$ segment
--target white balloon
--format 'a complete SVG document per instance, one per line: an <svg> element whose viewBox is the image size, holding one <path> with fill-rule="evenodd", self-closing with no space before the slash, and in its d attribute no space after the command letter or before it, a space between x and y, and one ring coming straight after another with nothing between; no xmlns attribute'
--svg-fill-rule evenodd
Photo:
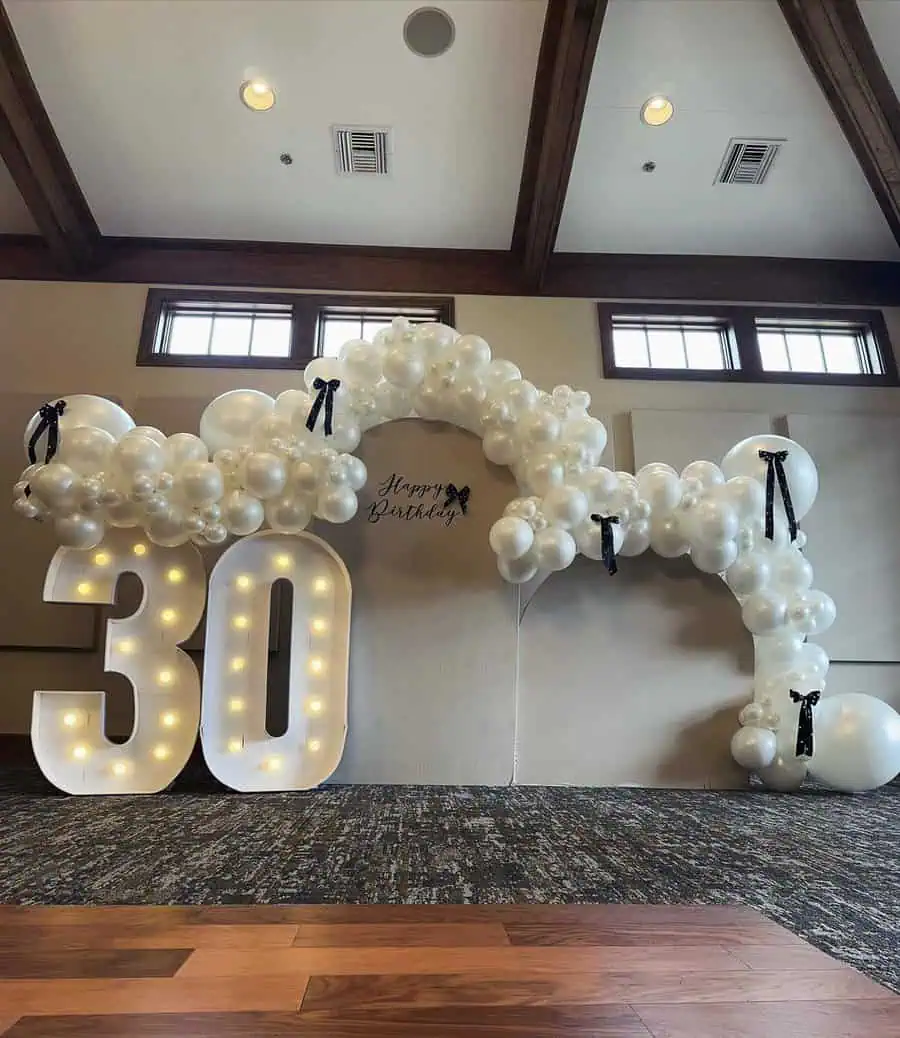
<svg viewBox="0 0 900 1038"><path fill-rule="evenodd" d="M596 509L608 506L615 496L619 489L619 482L614 472L604 467L598 467L589 470L577 480L577 486L587 495L590 507Z"/></svg>
<svg viewBox="0 0 900 1038"><path fill-rule="evenodd" d="M275 403L272 397L255 390L246 389L231 391L221 395L212 401L204 411L200 421L200 437L212 453L224 449L236 449L250 444L254 428L260 420L273 411ZM307 374L311 365L306 368Z"/></svg>
<svg viewBox="0 0 900 1038"><path fill-rule="evenodd" d="M651 545L651 524L646 518L629 523L621 547L617 549L617 554L626 557L635 556L644 553Z"/></svg>
<svg viewBox="0 0 900 1038"><path fill-rule="evenodd" d="M755 727L760 727L766 712L764 705L760 702L751 702L744 707L740 712L738 718L739 722L742 726Z"/></svg>
<svg viewBox="0 0 900 1038"><path fill-rule="evenodd" d="M254 452L246 456L239 470L238 479L248 493L263 500L280 496L284 489L287 477L286 467L281 458L271 452Z"/></svg>
<svg viewBox="0 0 900 1038"><path fill-rule="evenodd" d="M275 399L273 411L275 415L288 421L292 422L294 416L297 411L301 411L304 417L304 421L312 403L312 398L304 390L288 389L279 394Z"/></svg>
<svg viewBox="0 0 900 1038"><path fill-rule="evenodd" d="M589 506L587 496L580 490L571 486L557 486L551 488L544 497L541 507L548 520L566 529L570 529L583 523L588 516Z"/></svg>
<svg viewBox="0 0 900 1038"><path fill-rule="evenodd" d="M343 363L335 358L319 357L307 364L304 370L304 381L312 400L317 392L314 388L315 379L319 378L327 382L333 379L344 380L345 370Z"/></svg>
<svg viewBox="0 0 900 1038"><path fill-rule="evenodd" d="M262 524L265 517L263 503L258 499L243 491L235 490L226 496L223 502L223 517L225 526L230 533L242 536L254 533Z"/></svg>
<svg viewBox="0 0 900 1038"><path fill-rule="evenodd" d="M353 518L358 508L358 500L354 491L349 486L343 485L328 490L319 496L316 510L316 514L327 521L333 523L344 523Z"/></svg>
<svg viewBox="0 0 900 1038"><path fill-rule="evenodd" d="M338 355L344 365L346 382L352 387L363 385L374 385L380 379L385 351L383 347L378 346L361 339L351 339L342 346Z"/></svg>
<svg viewBox="0 0 900 1038"><path fill-rule="evenodd" d="M32 493L37 499L53 511L65 512L74 508L79 482L77 474L68 466L56 461L52 461L35 472L30 481Z"/></svg>
<svg viewBox="0 0 900 1038"><path fill-rule="evenodd" d="M87 550L96 547L103 538L103 525L92 517L76 513L55 520L54 524L55 534L61 545L83 550Z"/></svg>
<svg viewBox="0 0 900 1038"><path fill-rule="evenodd" d="M771 575L771 569L768 557L761 554L749 553L740 557L728 567L725 575L726 583L737 596L751 595L762 590L768 585Z"/></svg>
<svg viewBox="0 0 900 1038"><path fill-rule="evenodd" d="M156 427L148 426L136 426L129 432L146 436L155 441L159 446L164 447L167 440L166 434Z"/></svg>
<svg viewBox="0 0 900 1038"><path fill-rule="evenodd" d="M573 532L577 548L586 557L596 560L603 559L602 523L588 520L577 527ZM613 549L615 555L619 554L625 540L625 532L620 524L611 525Z"/></svg>
<svg viewBox="0 0 900 1038"><path fill-rule="evenodd" d="M674 509L681 499L682 491L680 480L675 473L654 465L649 465L641 468L637 474L637 486L639 493L639 497L649 502L654 511L668 512Z"/></svg>
<svg viewBox="0 0 900 1038"><path fill-rule="evenodd" d="M861 693L848 693L824 698L814 711L814 753L809 765L810 774L816 779L843 792L856 792L875 789L894 779L900 772L900 715L888 704L872 696Z"/></svg>
<svg viewBox="0 0 900 1038"><path fill-rule="evenodd" d="M184 464L178 472L177 483L180 491L188 502L196 506L208 504L219 500L224 492L224 482L222 472L215 464L205 461L191 461Z"/></svg>
<svg viewBox="0 0 900 1038"><path fill-rule="evenodd" d="M738 534L739 522L737 511L726 501L711 497L707 497L699 501L687 514L685 518L687 532L693 544L710 548L719 547L734 540Z"/></svg>
<svg viewBox="0 0 900 1038"><path fill-rule="evenodd" d="M146 436L132 432L124 436L114 447L110 460L113 468L124 475L129 476L139 473L157 473L162 471L166 460L164 449L154 440Z"/></svg>
<svg viewBox="0 0 900 1038"><path fill-rule="evenodd" d="M58 420L60 442L66 431L78 427L92 427L100 429L110 434L115 441L134 428L134 420L120 407L108 399L88 394L76 394L62 398L66 404L63 413ZM24 445L27 452L30 439L41 422L39 411L28 422L24 436Z"/></svg>
<svg viewBox="0 0 900 1038"><path fill-rule="evenodd" d="M496 392L496 399L506 403L514 413L529 411L537 404L539 394L535 386L527 380L515 379L503 383Z"/></svg>
<svg viewBox="0 0 900 1038"><path fill-rule="evenodd" d="M758 768L757 775L767 787L780 792L791 792L800 788L807 774L808 766L806 758L797 758L795 753L796 739L796 728L794 724L780 728L776 735L776 754L772 763L766 767Z"/></svg>
<svg viewBox="0 0 900 1038"><path fill-rule="evenodd" d="M368 472L365 463L359 458L353 455L347 455L344 459L344 466L349 486L355 491L361 490L366 484L368 477Z"/></svg>
<svg viewBox="0 0 900 1038"><path fill-rule="evenodd" d="M769 556L772 573L772 586L785 591L804 591L810 588L813 580L813 570L811 565L798 549L793 547L778 550Z"/></svg>
<svg viewBox="0 0 900 1038"><path fill-rule="evenodd" d="M665 558L674 558L686 553L690 546L681 531L678 521L671 517L664 516L660 518L654 517L650 522L650 546L655 553Z"/></svg>
<svg viewBox="0 0 900 1038"><path fill-rule="evenodd" d="M383 363L383 370L385 379L394 385L403 388L411 388L419 384L425 376L425 364L424 355L420 350L403 347L393 347L386 352Z"/></svg>
<svg viewBox="0 0 900 1038"><path fill-rule="evenodd" d="M253 427L250 443L256 450L265 451L271 450L273 442L288 445L292 440L294 433L292 422L286 413L274 411L264 417Z"/></svg>
<svg viewBox="0 0 900 1038"><path fill-rule="evenodd" d="M742 522L747 522L757 519L763 515L765 502L765 493L764 486L754 478L747 476L735 476L727 481L721 491L722 495L735 507Z"/></svg>
<svg viewBox="0 0 900 1038"><path fill-rule="evenodd" d="M548 453L538 453L530 457L525 463L525 479L527 484L537 495L544 496L554 487L562 485L565 475L563 463L555 455Z"/></svg>
<svg viewBox="0 0 900 1038"><path fill-rule="evenodd" d="M521 370L510 361L494 358L482 374L485 384L490 389L494 389L507 382L521 379Z"/></svg>
<svg viewBox="0 0 900 1038"><path fill-rule="evenodd" d="M558 417L551 412L543 409L536 409L521 417L517 430L517 436L521 444L538 447L552 444L559 439L562 427Z"/></svg>
<svg viewBox="0 0 900 1038"><path fill-rule="evenodd" d="M719 574L725 572L734 562L737 557L738 550L735 541L728 541L723 545L711 547L692 547L691 556L692 560L697 569L703 572L711 574Z"/></svg>
<svg viewBox="0 0 900 1038"><path fill-rule="evenodd" d="M785 624L787 613L787 601L781 593L764 590L750 595L743 604L742 611L742 618L745 625L752 634L765 635L773 632Z"/></svg>
<svg viewBox="0 0 900 1038"><path fill-rule="evenodd" d="M510 583L517 584L523 583L534 578L539 570L532 551L526 555L520 558L512 560L497 556L497 567L503 579Z"/></svg>
<svg viewBox="0 0 900 1038"><path fill-rule="evenodd" d="M520 558L530 551L534 540L534 533L531 526L525 519L511 516L504 516L494 523L489 533L489 542L492 549L497 555L508 560L512 560Z"/></svg>
<svg viewBox="0 0 900 1038"><path fill-rule="evenodd" d="M146 528L148 539L152 542L164 547L175 547L185 543L190 539L190 532L180 517L172 513L152 518Z"/></svg>
<svg viewBox="0 0 900 1038"><path fill-rule="evenodd" d="M312 517L312 510L307 499L293 496L284 496L265 502L265 516L269 526L275 531L290 534L298 533L305 529Z"/></svg>
<svg viewBox="0 0 900 1038"><path fill-rule="evenodd" d="M738 476L749 476L765 486L767 470L767 463L759 457L759 451L787 451L788 455L784 462L784 469L795 515L798 520L806 515L814 502L818 489L818 477L816 467L809 453L799 444L788 438L772 434L763 434L750 437L740 442L729 450L722 462L723 472L729 479ZM774 501L775 513L783 517L784 513L781 496L776 483Z"/></svg>
<svg viewBox="0 0 900 1038"><path fill-rule="evenodd" d="M181 466L190 461L208 461L210 453L206 443L199 437L189 433L177 433L167 438L164 446L165 462L165 467L169 472L177 473Z"/></svg>
<svg viewBox="0 0 900 1038"><path fill-rule="evenodd" d="M381 417L389 420L407 417L412 409L412 403L409 393L404 389L389 382L382 382L376 386L373 392L377 414Z"/></svg>
<svg viewBox="0 0 900 1038"><path fill-rule="evenodd" d="M575 557L577 549L574 539L568 532L557 527L549 527L537 533L534 539L534 551L535 559L541 569L551 571L559 571L569 566Z"/></svg>
<svg viewBox="0 0 900 1038"><path fill-rule="evenodd" d="M516 439L509 433L501 429L490 429L486 433L482 442L482 448L486 458L492 463L500 465L512 465L520 456L520 448Z"/></svg>
<svg viewBox="0 0 900 1038"><path fill-rule="evenodd" d="M362 432L359 425L355 419L347 415L339 415L334 418L332 435L325 438L332 448L340 452L352 452L360 445Z"/></svg>
<svg viewBox="0 0 900 1038"><path fill-rule="evenodd" d="M466 334L457 339L451 350L462 369L475 371L487 368L491 361L491 350L489 344L482 338L476 335Z"/></svg>
<svg viewBox="0 0 900 1038"><path fill-rule="evenodd" d="M770 766L775 760L777 749L776 733L764 728L748 726L737 730L731 740L731 750L732 756L736 763L750 771L755 771Z"/></svg>
<svg viewBox="0 0 900 1038"><path fill-rule="evenodd" d="M107 464L116 442L111 434L102 429L86 426L80 426L63 431L60 436L59 447L54 460L67 465L77 473L87 476L103 471Z"/></svg>
<svg viewBox="0 0 900 1038"><path fill-rule="evenodd" d="M682 480L696 479L702 489L708 489L725 483L725 478L720 468L710 461L699 460L692 462L685 467L681 474Z"/></svg>
<svg viewBox="0 0 900 1038"><path fill-rule="evenodd" d="M602 422L595 418L586 415L567 420L563 428L562 437L566 442L572 442L580 445L587 449L595 460L598 461L607 444L607 431Z"/></svg>
<svg viewBox="0 0 900 1038"><path fill-rule="evenodd" d="M133 528L141 523L142 515L142 509L138 503L125 499L118 495L117 499L106 504L105 508L106 522L111 526L118 528Z"/></svg>
<svg viewBox="0 0 900 1038"><path fill-rule="evenodd" d="M804 645L803 635L788 628L773 634L758 638L756 642L756 664L757 674L763 676L768 674L781 673L791 670L799 658Z"/></svg>

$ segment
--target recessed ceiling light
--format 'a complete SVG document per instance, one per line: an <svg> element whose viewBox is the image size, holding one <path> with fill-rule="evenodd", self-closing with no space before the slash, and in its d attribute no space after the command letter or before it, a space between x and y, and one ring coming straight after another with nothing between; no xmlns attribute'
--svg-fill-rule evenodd
<svg viewBox="0 0 900 1038"><path fill-rule="evenodd" d="M455 40L455 26L451 17L444 11L435 7L424 7L411 12L403 26L403 37L409 49L419 57L437 57L449 50Z"/></svg>
<svg viewBox="0 0 900 1038"><path fill-rule="evenodd" d="M647 100L642 107L640 114L641 119L647 126L661 126L668 122L674 114L674 107L672 103L666 96L656 95Z"/></svg>
<svg viewBox="0 0 900 1038"><path fill-rule="evenodd" d="M274 87L264 80L259 78L243 81L240 88L240 98L245 106L255 112L264 112L269 110L274 106L276 98Z"/></svg>

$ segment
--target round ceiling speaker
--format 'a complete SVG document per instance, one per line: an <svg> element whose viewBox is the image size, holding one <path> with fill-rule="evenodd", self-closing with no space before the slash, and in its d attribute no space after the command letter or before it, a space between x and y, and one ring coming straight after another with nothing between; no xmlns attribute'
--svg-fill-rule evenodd
<svg viewBox="0 0 900 1038"><path fill-rule="evenodd" d="M436 57L445 53L453 44L455 37L455 25L450 16L444 11L435 7L424 7L416 10L409 15L404 25L403 36L408 47L415 54L422 57Z"/></svg>

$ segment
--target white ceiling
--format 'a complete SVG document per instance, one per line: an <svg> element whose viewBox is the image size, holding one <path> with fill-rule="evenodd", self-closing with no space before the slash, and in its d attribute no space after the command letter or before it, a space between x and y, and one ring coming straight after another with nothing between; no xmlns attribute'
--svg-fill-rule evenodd
<svg viewBox="0 0 900 1038"><path fill-rule="evenodd" d="M610 0L599 46L557 245L559 251L652 253L725 254L897 260L900 252L861 171L774 0ZM787 138L763 186L711 185L729 140L733 136ZM676 116L665 127L649 128L640 123L639 108L646 99L659 91L671 97ZM649 159L658 163L655 173L643 173L640 166ZM900 8L896 0L868 6Z"/></svg>
<svg viewBox="0 0 900 1038"><path fill-rule="evenodd" d="M0 160L0 234L27 234L36 233L36 226L21 196L5 166Z"/></svg>
<svg viewBox="0 0 900 1038"><path fill-rule="evenodd" d="M900 92L900 4L895 0L858 0L858 5L881 62L896 92Z"/></svg>
<svg viewBox="0 0 900 1038"><path fill-rule="evenodd" d="M408 52L400 36L406 15L421 5L414 0L161 0L113 3L94 0L6 0L9 15L44 104L103 234L506 249L510 244L546 0L441 0L456 25L456 43L444 57L424 60ZM333 123L388 125L394 127L394 172L391 179L340 178L335 174L330 128ZM279 91L276 107L265 115L250 113L238 101L238 86L250 71L270 77ZM290 151L294 165L282 167L278 155Z"/></svg>

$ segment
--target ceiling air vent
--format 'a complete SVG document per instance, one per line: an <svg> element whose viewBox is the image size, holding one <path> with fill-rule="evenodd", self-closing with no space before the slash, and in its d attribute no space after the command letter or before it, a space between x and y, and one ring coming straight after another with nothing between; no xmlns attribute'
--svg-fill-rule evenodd
<svg viewBox="0 0 900 1038"><path fill-rule="evenodd" d="M764 181L778 152L785 141L781 139L754 139L732 138L729 142L726 152L713 183L758 185Z"/></svg>
<svg viewBox="0 0 900 1038"><path fill-rule="evenodd" d="M341 175L356 175L360 174L385 176L389 174L390 130L386 128L379 128L352 126L335 126L332 128L337 172Z"/></svg>

